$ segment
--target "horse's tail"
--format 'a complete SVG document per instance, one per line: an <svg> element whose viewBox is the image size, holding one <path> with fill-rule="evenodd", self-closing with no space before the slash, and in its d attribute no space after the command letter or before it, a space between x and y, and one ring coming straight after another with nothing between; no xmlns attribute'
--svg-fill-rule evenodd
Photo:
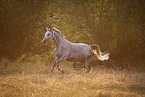
<svg viewBox="0 0 145 97"><path fill-rule="evenodd" d="M97 57L99 60L104 61L109 59L109 55L111 54L107 53L106 54L106 50L105 52L101 52L100 49L101 48L97 45L93 44L94 45L90 45L90 46L92 49L94 53Z"/></svg>

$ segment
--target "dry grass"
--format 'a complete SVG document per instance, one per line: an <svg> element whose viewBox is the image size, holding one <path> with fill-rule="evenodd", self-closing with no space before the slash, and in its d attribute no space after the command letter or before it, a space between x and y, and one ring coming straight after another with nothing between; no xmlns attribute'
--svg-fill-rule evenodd
<svg viewBox="0 0 145 97"><path fill-rule="evenodd" d="M140 97L145 96L145 72L140 72L133 69L128 71L127 69L123 70L117 70L105 68L93 68L91 72L88 74L84 74L84 69L81 69L77 71L74 70L71 63L63 62L66 63L62 65L63 70L64 68L65 74L61 74L56 68L52 76L49 76L49 71L50 73L51 66L47 66L43 63L42 62L30 63L25 63L11 62L7 60L3 60L0 64L0 97L34 97L47 97L51 96L58 97Z"/></svg>

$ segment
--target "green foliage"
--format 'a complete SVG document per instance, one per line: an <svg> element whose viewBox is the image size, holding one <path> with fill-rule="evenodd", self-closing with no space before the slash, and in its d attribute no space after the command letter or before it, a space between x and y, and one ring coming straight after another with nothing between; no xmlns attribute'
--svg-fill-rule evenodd
<svg viewBox="0 0 145 97"><path fill-rule="evenodd" d="M130 58L139 59L144 59L145 46L144 45L145 40L144 39L144 0L135 1L137 0L130 1L124 0L115 1L117 0L81 0L75 1L77 0L50 0L46 1L36 0L12 0L10 1L0 0L0 28L1 26L0 35L0 58L4 57L15 60L24 55L29 56L33 56L37 54L45 55L49 55L51 61L54 56L54 50L55 46L54 42L49 42L47 46L41 44L45 31L46 26L50 27L55 27L59 29L66 38L72 42L81 42L89 44L96 44L100 45L102 51L108 50L111 54L111 58L118 63L121 63L123 60L126 61Z"/></svg>
<svg viewBox="0 0 145 97"><path fill-rule="evenodd" d="M17 0L13 0L9 1L2 0L0 1L1 3L0 15L1 17L0 21L1 27L1 36L0 34L1 44L0 42L1 53L0 57L7 57L11 59L15 59L25 53L35 52L36 54L36 51L34 51L34 47L35 49L37 44L37 51L40 47L40 40L38 39L42 38L42 33L41 35L39 31L43 31L40 29L43 29L45 24L41 22L43 22L46 16L45 13L46 15L45 11L42 11L46 8L45 6L49 3L47 2L37 0L31 1L33 0L28 1L22 0L21 1Z"/></svg>

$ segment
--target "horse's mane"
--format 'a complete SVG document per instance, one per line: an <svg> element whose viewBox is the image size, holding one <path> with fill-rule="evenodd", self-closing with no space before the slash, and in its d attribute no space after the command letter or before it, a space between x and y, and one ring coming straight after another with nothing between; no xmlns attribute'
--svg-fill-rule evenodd
<svg viewBox="0 0 145 97"><path fill-rule="evenodd" d="M62 37L64 36L60 33L62 32L57 29L58 28L53 27L52 29L56 32Z"/></svg>

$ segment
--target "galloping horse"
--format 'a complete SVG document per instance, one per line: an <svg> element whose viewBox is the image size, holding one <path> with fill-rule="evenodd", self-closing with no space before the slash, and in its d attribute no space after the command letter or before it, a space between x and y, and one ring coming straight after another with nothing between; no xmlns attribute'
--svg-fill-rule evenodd
<svg viewBox="0 0 145 97"><path fill-rule="evenodd" d="M54 40L56 45L55 52L55 63L53 65L50 75L53 73L54 68L57 64L58 68L58 70L63 73L65 72L60 68L60 67L58 63L64 60L70 61L73 62L83 62L85 65L86 69L86 73L88 73L90 71L90 67L89 64L91 56L93 56L95 54L99 60L104 61L104 60L108 60L109 56L109 53L102 53L100 50L99 46L95 45L90 45L90 46L86 44L80 43L72 43L69 41L63 38L63 36L59 30L54 27L52 29L48 29L46 26L46 30L47 30L43 39L42 42L43 43L45 44L47 41L51 41L52 39Z"/></svg>

